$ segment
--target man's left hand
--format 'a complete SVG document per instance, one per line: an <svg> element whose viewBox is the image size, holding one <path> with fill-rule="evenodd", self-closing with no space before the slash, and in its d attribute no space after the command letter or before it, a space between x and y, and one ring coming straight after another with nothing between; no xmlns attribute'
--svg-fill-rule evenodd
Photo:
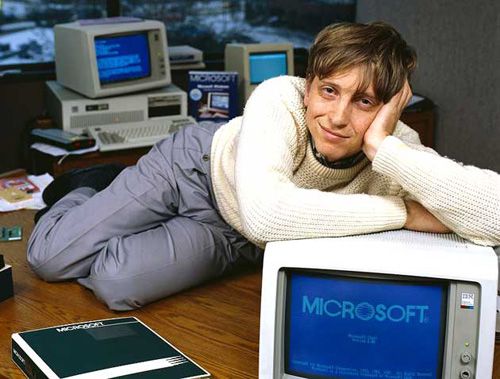
<svg viewBox="0 0 500 379"><path fill-rule="evenodd" d="M392 134L399 119L402 113L412 96L412 92L407 79L402 89L391 98L389 102L383 105L378 112L372 123L368 128L364 136L363 146L362 148L366 156L372 161L374 158L382 141L388 136Z"/></svg>

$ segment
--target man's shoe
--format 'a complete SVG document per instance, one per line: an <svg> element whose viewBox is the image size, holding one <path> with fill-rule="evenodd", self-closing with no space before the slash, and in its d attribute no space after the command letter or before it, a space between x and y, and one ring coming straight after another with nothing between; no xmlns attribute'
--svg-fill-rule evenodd
<svg viewBox="0 0 500 379"><path fill-rule="evenodd" d="M45 189L42 194L43 200L48 207L52 206L56 202L74 189L82 187L89 187L95 189L96 191L100 191L106 188L126 166L119 164L102 164L86 168L71 170L54 179Z"/></svg>
<svg viewBox="0 0 500 379"><path fill-rule="evenodd" d="M34 218L34 219L35 225L39 220L51 207L48 206L44 208L35 213Z"/></svg>

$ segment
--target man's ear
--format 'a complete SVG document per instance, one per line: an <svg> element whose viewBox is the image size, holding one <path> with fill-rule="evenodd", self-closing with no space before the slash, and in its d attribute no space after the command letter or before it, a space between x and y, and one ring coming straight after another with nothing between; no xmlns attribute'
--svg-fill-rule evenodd
<svg viewBox="0 0 500 379"><path fill-rule="evenodd" d="M306 79L306 83L304 97L303 101L306 108L308 106L309 100L309 93L311 85L310 81Z"/></svg>

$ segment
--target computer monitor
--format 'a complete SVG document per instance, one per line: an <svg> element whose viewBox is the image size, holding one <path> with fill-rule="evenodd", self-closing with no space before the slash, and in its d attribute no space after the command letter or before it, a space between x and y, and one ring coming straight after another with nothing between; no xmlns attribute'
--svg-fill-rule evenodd
<svg viewBox="0 0 500 379"><path fill-rule="evenodd" d="M96 98L127 93L165 86L171 82L166 33L164 24L157 21L135 19L131 21L111 22L97 20L87 21L83 20L70 23L56 25L54 29L56 72L57 81L64 86L90 98Z"/></svg>
<svg viewBox="0 0 500 379"><path fill-rule="evenodd" d="M208 110L215 112L226 114L229 112L229 93L209 92L207 99L207 106Z"/></svg>
<svg viewBox="0 0 500 379"><path fill-rule="evenodd" d="M241 109L256 86L265 80L274 77L282 75L294 75L294 57L292 44L244 44L232 43L225 46L225 71L237 71L239 75L239 92Z"/></svg>
<svg viewBox="0 0 500 379"><path fill-rule="evenodd" d="M396 231L363 236L290 241L268 243L264 256L261 310L259 378L399 378L403 379L432 378L490 378L492 374L494 350L496 297L498 274L497 258L492 249L471 244L454 235L436 235L404 231Z"/></svg>

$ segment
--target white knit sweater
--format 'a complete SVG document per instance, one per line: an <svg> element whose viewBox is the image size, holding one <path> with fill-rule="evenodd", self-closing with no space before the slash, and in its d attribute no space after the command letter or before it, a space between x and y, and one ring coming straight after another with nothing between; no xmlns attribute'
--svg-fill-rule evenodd
<svg viewBox="0 0 500 379"><path fill-rule="evenodd" d="M320 164L314 156L309 142L303 100L306 82L301 78L283 76L263 82L254 92L247 103L243 116L232 120L217 131L213 140L211 154L211 171L215 196L222 216L231 226L251 241L262 247L268 241L352 235L402 228L406 220L406 210L403 199L410 198L419 202L453 231L465 238L482 245L500 245L500 175L492 171L462 165L439 155L434 151L421 145L417 133L399 121L395 132L383 141L373 162L366 159L349 169L330 169Z"/></svg>

